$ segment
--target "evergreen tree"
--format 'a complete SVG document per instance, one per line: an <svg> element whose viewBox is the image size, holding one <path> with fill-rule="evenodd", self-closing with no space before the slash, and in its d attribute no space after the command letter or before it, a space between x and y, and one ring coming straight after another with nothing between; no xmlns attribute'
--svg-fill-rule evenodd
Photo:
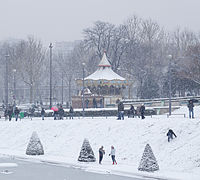
<svg viewBox="0 0 200 180"><path fill-rule="evenodd" d="M138 168L139 171L143 171L152 172L159 170L159 165L158 165L155 157L151 148L149 144L147 144L144 151L140 164Z"/></svg>
<svg viewBox="0 0 200 180"><path fill-rule="evenodd" d="M43 147L39 138L36 132L35 131L33 132L28 145L26 150L26 154L29 155L44 155L44 152Z"/></svg>
<svg viewBox="0 0 200 180"><path fill-rule="evenodd" d="M95 162L96 160L96 159L94 155L93 151L90 145L88 140L86 139L84 139L83 145L82 145L80 153L78 160L78 161L85 162Z"/></svg>

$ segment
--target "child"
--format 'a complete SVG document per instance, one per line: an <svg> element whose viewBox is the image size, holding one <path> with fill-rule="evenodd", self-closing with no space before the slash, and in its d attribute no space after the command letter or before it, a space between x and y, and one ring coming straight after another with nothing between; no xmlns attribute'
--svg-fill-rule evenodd
<svg viewBox="0 0 200 180"><path fill-rule="evenodd" d="M110 154L113 162L113 165L118 163L116 162L115 157L115 150L114 146L111 146L111 151L109 155L110 157Z"/></svg>
<svg viewBox="0 0 200 180"><path fill-rule="evenodd" d="M174 134L173 130L169 129L168 133L167 134L168 138L168 142L171 142L169 141L173 139L173 136L175 136L175 139L177 137L175 133Z"/></svg>
<svg viewBox="0 0 200 180"><path fill-rule="evenodd" d="M104 151L103 147L102 145L99 149L99 163L100 165L103 158L104 153L105 155L105 149Z"/></svg>

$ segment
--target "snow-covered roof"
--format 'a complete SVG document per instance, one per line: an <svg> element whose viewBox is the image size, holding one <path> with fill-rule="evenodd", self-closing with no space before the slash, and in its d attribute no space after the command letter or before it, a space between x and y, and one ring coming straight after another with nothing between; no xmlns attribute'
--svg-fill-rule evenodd
<svg viewBox="0 0 200 180"><path fill-rule="evenodd" d="M85 78L85 80L120 80L124 81L126 79L122 77L115 73L110 67L107 67L103 66L105 67L100 67L92 74Z"/></svg>
<svg viewBox="0 0 200 180"><path fill-rule="evenodd" d="M98 66L101 67L111 67L111 65L108 60L106 56L106 53L104 52L102 59L99 64Z"/></svg>
<svg viewBox="0 0 200 180"><path fill-rule="evenodd" d="M125 81L125 78L124 78L120 76L112 70L111 66L108 60L107 59L105 51L101 61L100 62L98 66L98 69L92 74L85 78L85 80L110 80L108 81L112 80L116 80Z"/></svg>

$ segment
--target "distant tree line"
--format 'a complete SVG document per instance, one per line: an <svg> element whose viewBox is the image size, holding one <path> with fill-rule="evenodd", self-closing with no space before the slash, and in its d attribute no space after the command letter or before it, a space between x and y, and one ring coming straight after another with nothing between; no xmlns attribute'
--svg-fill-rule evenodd
<svg viewBox="0 0 200 180"><path fill-rule="evenodd" d="M150 19L142 19L136 16L132 16L126 20L123 24L117 26L107 22L98 21L93 24L93 26L83 30L84 38L81 43L77 48L80 48L82 54L79 61L84 61L88 64L87 69L90 73L94 71L105 50L112 66L113 70L120 74L127 79L133 82L134 87L136 90L136 96L139 98L151 98L168 97L169 91L169 61L171 61L172 93L173 96L178 95L178 96L193 95L199 94L200 80L200 35L192 31L185 29L182 30L179 28L172 32L167 32L164 28L160 27L158 23Z"/></svg>
<svg viewBox="0 0 200 180"><path fill-rule="evenodd" d="M95 71L100 60L105 50L114 71L121 75L133 83L132 91L134 91L137 98L151 98L168 97L169 91L169 61L171 61L172 95L184 96L188 94L195 95L199 95L200 81L200 33L196 33L190 30L177 28L174 32L168 32L156 22L150 19L143 19L134 15L128 18L124 23L117 25L107 22L97 21L90 27L83 30L83 38L67 56L64 52L57 53L53 52L53 91L56 92L61 84L61 79L68 90L68 94L63 94L69 99L76 92L71 90L76 89L75 78L82 78L82 62L86 63L85 69L87 76ZM41 91L42 86L49 86L49 48L44 46L40 41L31 36L26 39L12 42L0 42L0 60L1 64L0 69L1 76L0 81L0 88L3 89L5 84L4 79L5 54L9 54L9 87L12 87L14 72L17 79L17 86L24 86L29 89L28 98L31 103L39 100L44 101Z"/></svg>

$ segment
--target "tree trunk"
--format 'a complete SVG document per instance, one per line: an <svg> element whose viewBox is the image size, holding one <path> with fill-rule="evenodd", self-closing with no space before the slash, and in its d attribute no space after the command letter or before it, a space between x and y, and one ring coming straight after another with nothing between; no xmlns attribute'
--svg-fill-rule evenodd
<svg viewBox="0 0 200 180"><path fill-rule="evenodd" d="M33 101L33 85L30 85L30 102L32 105Z"/></svg>

